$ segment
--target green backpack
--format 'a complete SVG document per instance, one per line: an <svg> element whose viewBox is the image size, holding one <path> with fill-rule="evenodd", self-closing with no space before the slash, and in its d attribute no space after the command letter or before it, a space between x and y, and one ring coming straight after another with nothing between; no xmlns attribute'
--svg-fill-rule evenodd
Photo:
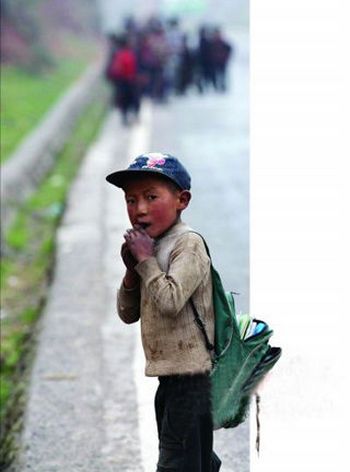
<svg viewBox="0 0 350 472"><path fill-rule="evenodd" d="M281 347L271 347L268 342L273 332L265 322L252 318L248 315L243 315L240 319L236 315L234 297L232 292L225 292L219 275L211 263L211 270L213 289L213 299L215 315L215 338L214 347L210 343L204 325L192 299L189 299L195 315L195 320L203 333L208 351L213 351L213 368L211 374L213 419L214 429L235 427L244 421L248 413L250 398L256 387L267 372L271 369L281 356ZM205 241L202 237L208 254L210 258L209 250Z"/></svg>

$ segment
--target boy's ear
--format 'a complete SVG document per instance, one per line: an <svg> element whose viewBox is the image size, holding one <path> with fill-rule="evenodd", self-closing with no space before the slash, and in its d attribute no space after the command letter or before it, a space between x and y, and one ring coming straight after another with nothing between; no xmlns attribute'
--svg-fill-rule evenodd
<svg viewBox="0 0 350 472"><path fill-rule="evenodd" d="M184 210L188 205L191 199L191 193L187 190L182 190L180 194L179 195L179 202L180 206L179 208L180 210Z"/></svg>

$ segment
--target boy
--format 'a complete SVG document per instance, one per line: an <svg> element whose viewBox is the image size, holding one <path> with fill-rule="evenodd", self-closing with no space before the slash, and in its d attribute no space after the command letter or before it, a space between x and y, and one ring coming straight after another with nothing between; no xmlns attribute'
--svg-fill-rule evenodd
<svg viewBox="0 0 350 472"><path fill-rule="evenodd" d="M128 214L132 227L124 235L125 241L120 251L126 270L117 298L118 314L125 323L133 323L140 319L142 340L146 361L146 376L159 376L159 385L155 400L155 406L159 440L159 456L157 472L210 472L219 470L221 462L212 451L213 437L210 396L210 383L211 357L204 341L203 335L195 321L190 299L193 301L205 324L210 343L214 341L214 319L210 265L210 261L200 236L190 231L189 227L181 221L181 213L189 204L191 197L190 189L191 179L183 165L172 155L160 153L141 154L126 170L114 172L106 177L107 181L124 190Z"/></svg>

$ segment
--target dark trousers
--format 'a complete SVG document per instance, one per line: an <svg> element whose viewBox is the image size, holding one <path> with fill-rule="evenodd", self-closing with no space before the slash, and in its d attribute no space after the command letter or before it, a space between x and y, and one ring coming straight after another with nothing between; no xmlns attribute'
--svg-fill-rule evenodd
<svg viewBox="0 0 350 472"><path fill-rule="evenodd" d="M157 472L218 472L221 462L212 450L213 444L213 429L210 398L210 380L208 375L204 374L180 375L159 377L159 385L155 399L155 407L159 441L159 456Z"/></svg>

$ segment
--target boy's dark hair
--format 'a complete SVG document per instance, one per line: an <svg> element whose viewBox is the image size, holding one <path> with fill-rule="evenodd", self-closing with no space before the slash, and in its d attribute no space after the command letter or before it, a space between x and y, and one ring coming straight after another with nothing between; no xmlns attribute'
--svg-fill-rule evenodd
<svg viewBox="0 0 350 472"><path fill-rule="evenodd" d="M182 190L177 184L165 176L161 174L152 174L152 177L154 177L166 184L170 191L174 193L179 192L183 191ZM137 175L133 175L125 179L121 187L125 192L126 185L130 182L137 181L141 180L146 177L146 178L150 176L150 173L149 173L143 172L145 173L138 173Z"/></svg>

